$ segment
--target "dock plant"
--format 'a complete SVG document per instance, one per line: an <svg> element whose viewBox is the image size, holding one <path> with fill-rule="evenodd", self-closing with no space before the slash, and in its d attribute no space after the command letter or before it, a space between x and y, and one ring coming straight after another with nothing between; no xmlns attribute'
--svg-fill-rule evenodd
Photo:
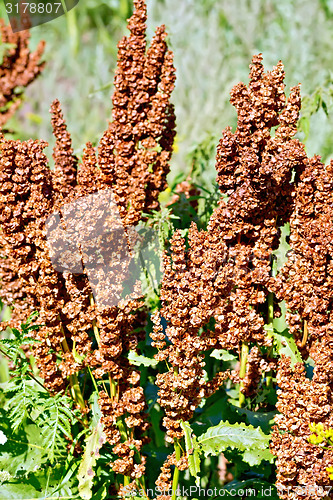
<svg viewBox="0 0 333 500"><path fill-rule="evenodd" d="M217 145L216 164L218 204L212 205L216 192L193 181L190 175L171 192L167 182L176 131L176 121L172 99L176 75L165 26L158 27L149 45L146 39L146 6L144 0L134 0L134 11L128 22L129 34L119 42L112 103L112 117L98 144L87 143L81 157L76 154L59 99L53 100L50 111L54 138L53 169L44 151L48 144L43 140L14 140L3 130L0 140L0 299L12 316L2 323L0 405L0 498L153 499L199 498L202 490L213 499L231 495L243 498L255 493L256 498L292 499L331 498L333 475L332 413L333 341L331 314L333 299L333 162L325 166L318 155L310 158L296 133L302 104L299 84L286 93L282 61L265 73L261 53L252 57L248 84L240 83L232 88L230 102L237 112L237 129L225 128ZM0 69L12 77L0 77L0 98L11 100L13 89L27 85L43 69L39 62L43 45L32 55L27 52L28 33L11 38L8 28L2 25L3 42L12 44ZM139 240L149 247L153 240L158 242L143 263L144 247L139 253L142 266L140 277L131 287L134 246ZM2 114L4 122L19 101Z"/></svg>

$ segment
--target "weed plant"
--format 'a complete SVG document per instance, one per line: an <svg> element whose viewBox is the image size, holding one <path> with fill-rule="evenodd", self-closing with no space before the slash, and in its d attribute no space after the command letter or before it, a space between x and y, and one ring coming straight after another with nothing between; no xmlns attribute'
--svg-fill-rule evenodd
<svg viewBox="0 0 333 500"><path fill-rule="evenodd" d="M107 116L105 94L110 92L110 66L116 65L115 39L125 30L125 19L133 10L126 0L119 5L91 0L62 19L34 30L36 39L43 33L49 44L46 59L68 29L71 49L61 48L41 79L28 89L25 108L7 126L14 131L0 139L0 218L1 230L0 295L2 302L0 413L0 499L102 499L121 498L199 499L201 487L209 497L292 499L330 498L333 484L332 405L333 343L331 310L333 301L332 236L333 163L324 164L318 156L311 157L311 137L319 117L323 143L315 144L329 156L331 140L325 133L331 110L331 77L315 68L329 67L330 24L332 17L329 3L305 4L323 27L315 35L316 45L306 40L310 25L301 19L305 3L251 3L247 7L214 2L148 2L150 49L145 44L146 13L144 0L136 0L129 24L130 33L119 45L113 92L112 121L102 135ZM111 189L128 245L136 228L155 230L162 267L153 258L143 270L145 293L130 295L115 304L102 303L110 296L97 286L84 245L90 226L103 220L102 203ZM49 136L43 107L53 91L60 100L65 87L68 91L63 112L57 99L51 106L54 145L52 170L41 140L28 140L22 124L29 122L35 136ZM60 270L57 250L64 251L64 229L53 221L53 247L48 244L46 227L55 213L63 222L73 208L72 237L79 226L81 241L75 241L65 268ZM261 52L269 65L284 57L287 86L305 77L308 87L301 114L301 97L299 85L285 92L285 72L281 62L265 73ZM118 293L119 277L128 272L125 261L109 276L98 266L99 280L105 279L109 292ZM174 85L173 55L168 44L173 47L180 80L173 93L179 126L175 137L174 107L170 98ZM96 191L104 193L101 202L95 202L90 219L81 207ZM112 230L98 249L97 258L107 260ZM163 21L168 25L169 37L161 26L152 38L151 25ZM82 93L68 77L77 67ZM61 75L64 86L57 89L51 82L53 74ZM251 57L249 84L234 84L243 79ZM175 153L169 188L166 181L173 149ZM292 56L284 52L287 46L294 49ZM82 274L74 267L83 262ZM87 39L78 40L82 29Z"/></svg>

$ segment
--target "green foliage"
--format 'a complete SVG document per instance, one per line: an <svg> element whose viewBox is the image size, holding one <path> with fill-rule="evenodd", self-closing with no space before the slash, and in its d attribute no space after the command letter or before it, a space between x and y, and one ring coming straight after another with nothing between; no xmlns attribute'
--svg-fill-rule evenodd
<svg viewBox="0 0 333 500"><path fill-rule="evenodd" d="M15 47L15 44L7 43L2 43L1 41L0 46L0 64L3 64L4 57L8 54L9 50Z"/></svg>
<svg viewBox="0 0 333 500"><path fill-rule="evenodd" d="M305 95L302 99L302 108L301 117L298 124L298 130L301 134L302 141L307 142L310 136L310 132L311 118L315 115L322 111L328 118L332 110L333 102L333 76L331 73L327 78L323 85L318 86L311 94Z"/></svg>
<svg viewBox="0 0 333 500"><path fill-rule="evenodd" d="M93 430L91 434L87 437L85 442L86 444L85 449L78 472L79 492L82 499L86 500L90 500L92 496L93 479L95 475L94 467L96 466L96 461L99 456L99 450L105 440L103 436L103 426L99 421L97 425Z"/></svg>
<svg viewBox="0 0 333 500"><path fill-rule="evenodd" d="M40 326L31 324L37 317L37 313L33 313L19 329L11 329L14 338L0 339L3 352L15 366L10 372L11 378L0 385L0 426L1 436L6 436L6 441L0 445L0 468L3 477L8 479L3 481L0 494L6 494L8 499L42 498L48 492L53 494L57 491L72 498L77 498L75 491L76 486L62 484L62 475L66 470L65 465L68 461L68 452L75 439L77 423L80 416L74 408L72 399L64 394L50 395L43 385L21 345L33 344L34 340L30 338L31 331L37 330Z"/></svg>
<svg viewBox="0 0 333 500"><path fill-rule="evenodd" d="M297 363L303 363L302 357L298 349L294 339L292 335L286 330L282 331L284 332L279 332L274 329L272 332L273 337L276 344L277 351L280 357L283 354L291 358L291 365L293 366Z"/></svg>
<svg viewBox="0 0 333 500"><path fill-rule="evenodd" d="M175 0L148 0L150 36L156 24L166 22L177 68L177 84L174 95L178 132L169 181L170 188L159 196L163 206L170 201L177 184L190 176L201 194L188 200L183 193L177 202L147 216L144 226L155 230L158 241L158 251L147 272L146 303L151 311L159 306L160 261L163 250L167 250L172 233L179 227L185 237L191 221L195 221L200 229L205 227L220 197L214 166L217 145L221 130L227 125L236 126L235 112L229 104L229 92L233 84L247 78L247 66L252 54L263 50L265 63L274 64L280 59L284 60L288 86L302 81L303 103L298 133L310 153L314 148L313 136L324 158L331 155L333 141L331 117L333 90L331 73L332 17L331 2L274 0L268 5L263 2L218 2L214 0L179 2ZM100 411L94 386L94 380L80 378L78 382L90 403L89 427L82 426L82 417L67 394L52 396L44 389L31 360L27 358L20 345L33 343L28 333L37 328L32 318L19 329L13 329L11 338L0 339L1 348L14 366L10 371L11 379L0 385L0 473L0 500L44 498L90 498L97 500L109 498L108 486L118 481L110 469L113 448L105 444L96 456L101 430L99 425ZM47 42L46 57L48 63L44 76L28 90L26 103L20 115L11 120L19 138L50 137L49 110L50 102L57 97L61 100L76 154L81 155L86 140L92 140L95 146L110 117L111 105L105 105L112 90L112 79L116 58L116 43L124 32L132 7L131 0L111 1L85 0L65 16L32 31L32 43L44 37ZM273 381L269 390L262 379L257 395L242 408L233 405L239 393L228 381L225 389L203 402L190 423L182 422L191 476L181 478L190 484L193 479L204 488L212 484L221 485L216 473L217 458L223 451L233 464L230 468L235 479L224 486L226 492L256 488L256 498L277 498L271 464L274 458L269 451L269 435L275 413L271 408L277 390ZM147 463L146 485L152 489L160 467L172 449L166 445L162 422L163 414L159 406L155 378L165 367L153 359L154 350L147 342L138 353L131 351L128 356L130 364L139 367L151 424L149 435L151 442L144 447ZM292 365L303 360L285 322L285 306L281 303L282 317L274 320L267 330L274 339L272 356L289 355ZM235 369L237 356L225 350L212 350L205 358L208 379L227 366ZM280 245L274 252L277 272L287 260L289 228L287 224L282 230ZM331 446L331 438L318 426L313 426L310 442L322 446ZM73 456L75 444L84 446L83 456ZM1 45L0 60L9 46ZM1 380L7 380L8 372L4 370ZM193 200L199 202L197 211L192 205ZM271 488L270 496L261 493ZM147 333L153 327L148 320ZM313 30L313 25L320 26L320 30ZM73 348L75 360L80 360Z"/></svg>
<svg viewBox="0 0 333 500"><path fill-rule="evenodd" d="M13 375L22 374L22 373L26 374L29 369L29 362L26 357L25 353L21 348L23 344L27 345L36 343L38 341L30 337L28 333L39 329L40 325L34 325L30 324L39 316L37 311L30 315L26 322L21 325L21 330L14 328L10 329L14 337L15 338L0 338L0 345L3 349L2 350L6 357L10 358L17 370L12 372Z"/></svg>
<svg viewBox="0 0 333 500"><path fill-rule="evenodd" d="M154 359L149 358L142 355L138 355L135 351L129 351L128 355L127 357L131 364L135 366L141 366L150 367L148 366L155 367L158 363L158 361Z"/></svg>
<svg viewBox="0 0 333 500"><path fill-rule="evenodd" d="M210 428L202 435L198 439L198 445L200 449L206 456L211 454L216 455L224 451L228 448L235 449L244 453L243 457L245 461L251 465L254 465L264 459L267 459L267 451L269 444L269 436L265 435L259 428L254 428L253 426L242 423L231 424L227 421L223 421L218 425ZM261 458L261 452L264 458ZM273 458L271 454L271 459Z"/></svg>
<svg viewBox="0 0 333 500"><path fill-rule="evenodd" d="M273 462L274 458L269 449L269 442L270 436L263 433L260 427L254 427L241 422L232 424L227 421L221 421L218 425L210 427L205 433L195 437L189 424L182 423L182 427L185 433L185 440L186 450L189 455L190 474L198 480L198 474L200 470L200 455L204 454L206 457L210 455L216 456L227 450L235 450L242 460L251 466L259 465L263 461Z"/></svg>
<svg viewBox="0 0 333 500"><path fill-rule="evenodd" d="M75 476L73 474L66 477L63 476L63 469L61 465L53 467L47 466L42 469L31 473L28 477L20 477L5 483L1 485L0 492L0 500L29 500L42 499L53 500L57 499L70 500L80 500L80 496L77 489Z"/></svg>
<svg viewBox="0 0 333 500"><path fill-rule="evenodd" d="M188 455L189 470L192 476L195 477L197 486L199 485L200 481L198 474L200 473L200 454L197 440L195 436L192 432L190 425L186 422L181 422L181 427L184 431L186 451L187 451Z"/></svg>
<svg viewBox="0 0 333 500"><path fill-rule="evenodd" d="M252 479L238 480L234 480L229 483L224 488L225 492L230 492L229 496L235 498L239 499L241 496L234 496L237 494L243 494L245 490L247 493L247 497L251 498L255 498L258 500L267 500L267 498L270 500L280 500L276 490L275 486L271 483L262 479L254 478ZM228 498L228 494L224 495Z"/></svg>

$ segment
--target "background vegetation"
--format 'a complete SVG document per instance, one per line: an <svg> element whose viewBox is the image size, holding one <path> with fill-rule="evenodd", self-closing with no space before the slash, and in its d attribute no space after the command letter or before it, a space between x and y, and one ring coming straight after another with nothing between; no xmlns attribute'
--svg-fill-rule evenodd
<svg viewBox="0 0 333 500"><path fill-rule="evenodd" d="M229 92L233 85L242 80L246 83L248 78L248 65L254 53L263 52L265 68L273 67L280 58L285 66L287 88L302 81L303 107L300 138L305 142L309 154L320 153L326 162L332 155L332 119L331 115L333 88L333 4L332 0L267 0L237 0L231 3L223 0L148 0L148 37L152 35L154 27L165 22L169 36L169 43L174 52L177 72L177 84L173 96L177 119L177 145L172 164L171 179L187 176L195 158L195 169L200 184L210 184L215 177L214 162L216 144L223 128L228 125L235 126L236 114L229 102ZM52 144L50 119L48 110L53 99L57 98L61 101L76 152L81 154L85 141L100 137L110 116L113 74L116 62L116 46L121 36L126 33L126 20L131 14L132 4L130 0L81 0L77 7L64 16L46 24L32 29L32 48L42 37L47 43L45 57L47 65L42 77L27 91L25 105L9 124L19 138L43 138ZM7 19L2 4L0 13Z"/></svg>
<svg viewBox="0 0 333 500"><path fill-rule="evenodd" d="M292 3L287 0L237 0L233 3L221 0L148 0L148 36L151 37L155 26L165 22L169 35L169 43L174 52L177 71L177 84L173 97L177 119L177 134L175 152L169 177L171 188L191 174L197 184L209 191L199 210L198 225L204 227L214 206L216 146L222 130L229 124L235 129L236 117L234 109L229 103L229 93L233 85L242 80L247 83L248 67L253 54L262 52L266 70L282 59L285 67L287 88L301 81L303 105L298 135L306 146L308 154L320 153L326 163L332 156L332 117L333 75L332 71L333 19L333 2L328 0L296 0ZM42 77L27 90L24 105L7 125L15 137L22 139L43 138L50 142L49 158L53 147L49 110L51 102L57 97L61 102L76 154L81 155L85 142L95 138L95 146L110 116L113 74L116 63L116 45L121 36L126 33L126 20L131 14L131 0L81 0L78 6L65 16L32 30L32 50L40 39L46 39L45 57L47 65ZM57 465L52 472L52 465L59 457L65 460L67 451L64 436L69 430L61 428L66 420L76 417L69 411L70 403L49 406L47 395L41 389L34 413L43 423L43 436L36 436L46 444L40 450L51 465L36 478L45 495L50 491L66 496L66 482L72 479L74 469L69 468L66 477ZM30 400L35 392L31 390L32 381L27 376L22 383L20 374L7 389L7 397L21 392ZM221 401L217 398L210 407L211 414L198 419L195 426L217 425L220 418ZM96 500L107 495L103 472L110 456L102 455L97 476L101 479L94 492ZM186 207L179 206L181 220L174 222L174 227L188 228L191 217L191 209L188 202ZM219 464L216 457L204 462L202 466L209 480ZM232 424L237 422L239 411L230 401L223 406ZM148 377L149 365L144 368L152 394L148 399L154 425L154 406L156 394ZM288 246L284 234L281 245L277 253L279 269ZM274 412L266 411L260 426L269 426ZM163 439L156 423L156 449L162 449ZM149 457L148 470L153 471L152 465L164 461L156 455ZM5 409L13 415L21 402L12 398L12 404ZM271 481L273 473L268 463L262 480ZM0 382L8 380L7 366L1 365ZM25 463L25 473L34 473L35 463ZM258 401L254 401L246 417L251 425L250 419ZM12 463L11 475L17 474L19 462ZM292 351L288 343L289 353L298 362L298 351ZM170 190L162 196L164 202L170 201ZM249 463L254 471L257 464L251 455ZM16 344L22 344L21 333L17 331ZM173 231L167 227L163 236L167 237ZM226 357L223 361L227 364L236 360ZM208 368L214 373L214 358ZM1 4L0 14L6 18ZM96 423L99 416L96 403ZM164 223L162 211L159 222ZM187 429L189 441L191 429ZM155 415L158 423L161 416ZM75 436L79 439L79 430Z"/></svg>

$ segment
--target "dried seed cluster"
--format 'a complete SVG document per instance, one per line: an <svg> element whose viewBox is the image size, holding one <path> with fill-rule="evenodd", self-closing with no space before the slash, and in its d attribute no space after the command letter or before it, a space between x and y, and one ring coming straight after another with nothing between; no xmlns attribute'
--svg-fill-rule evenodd
<svg viewBox="0 0 333 500"><path fill-rule="evenodd" d="M0 127L2 127L14 113L22 101L22 92L19 88L27 87L30 83L34 81L44 68L44 63L40 63L44 51L45 41L40 41L35 52L30 52L29 45L30 31L26 30L13 33L11 27L5 24L4 20L0 19L1 44L9 44L8 49L4 54L2 63L0 66Z"/></svg>
<svg viewBox="0 0 333 500"><path fill-rule="evenodd" d="M129 21L130 36L122 39L118 45L118 63L114 82L115 90L113 97L113 120L101 140L99 150L99 165L105 177L104 182L113 189L121 216L126 224L135 224L140 218L142 211L146 213L158 209L158 194L166 188L166 176L169 171L169 163L175 131L175 119L173 106L170 102L170 96L174 87L175 75L172 52L167 49L165 26L158 27L147 52L145 38L146 6L144 0L134 0L136 10Z"/></svg>
<svg viewBox="0 0 333 500"><path fill-rule="evenodd" d="M126 259L114 266L112 278L106 276L103 265L110 264L110 246L116 222L107 218L103 205L98 204L89 211L88 199L97 191L111 190L120 214L117 229L122 228L126 244L130 238L128 227L138 222L142 213L158 208L158 195L165 188L174 135L175 118L170 98L175 78L172 52L167 49L165 27L159 27L147 51L145 37L146 6L142 0L135 0L135 12L129 21L130 36L120 42L113 100L113 119L100 142L97 154L91 142L87 144L80 165L73 151L71 139L58 100L54 101L51 108L53 132L56 140L53 156L56 167L51 171L43 151L48 143L35 141L24 142L0 139L0 223L9 259L1 262L2 285L17 280L12 286L2 288L2 298L17 311L16 322L30 309L40 311L38 322L43 324L36 335L40 343L33 347L37 365L48 389L53 392L65 390L70 377L89 365L96 379L109 379L110 394L100 391L99 398L105 433L117 457L112 466L115 472L129 476L133 479L141 477L145 470L145 460L140 458L140 451L146 439L144 433L148 427L143 390L140 386L140 375L124 355L130 350L136 350L138 342L143 339L146 314L139 292L113 305L102 302L120 287L128 272ZM103 241L91 242L90 230L99 223L110 230ZM41 52L41 45L28 65L31 72ZM123 418L127 429L121 436L116 420ZM97 243L101 253L97 267L94 247ZM95 303L92 287L102 300ZM75 235L75 224L80 230L80 242ZM104 281L105 292L98 289L99 282ZM69 226L63 225L66 214L70 220ZM20 43L24 49L27 39L23 37ZM64 241L69 246L64 255ZM98 343L95 349L93 332ZM51 235L52 248L47 244ZM14 285L22 291L15 291Z"/></svg>
<svg viewBox="0 0 333 500"><path fill-rule="evenodd" d="M282 415L277 417L276 421L280 429L287 432L281 436L276 429L272 443L272 448L278 457L278 483L282 486L300 484L308 487L315 486L331 486L332 482L326 469L332 467L333 447L325 448L306 442L310 433L308 422L321 423L326 430L332 427L333 352L332 317L332 237L333 233L332 210L333 162L325 167L318 156L311 158L301 176L296 188L293 210L290 219L290 246L289 259L275 280L274 289L276 296L281 300L285 300L288 309L286 317L289 327L304 358L310 357L315 363L314 375L311 381L305 376L303 367L298 367L294 373L285 360L279 364L280 390L277 406ZM319 487L314 495L302 498L321 498ZM284 498L301 498L297 496Z"/></svg>
<svg viewBox="0 0 333 500"><path fill-rule="evenodd" d="M224 290L222 281L214 283L216 275L216 262L221 250L219 240L209 233L199 231L193 222L190 229L188 238L189 250L186 251L185 241L177 230L171 241L170 256L164 255L164 274L161 289L162 310L153 316L154 330L151 336L154 344L159 350L156 359L167 360L172 370L157 375L156 383L159 388L159 402L166 412L163 423L167 429L167 438L170 442L183 436L180 426L180 420L189 421L202 398L213 393L227 377L228 373L219 373L214 380L207 384L204 377L204 352L216 346L218 340L212 328L207 328L207 324L223 299ZM162 329L161 316L168 322L164 333Z"/></svg>
<svg viewBox="0 0 333 500"><path fill-rule="evenodd" d="M161 295L162 309L154 318L153 344L159 349L156 359L167 360L170 370L158 375L159 401L167 414L163 421L169 441L182 437L179 420L189 420L201 400L214 392L228 375L235 382L239 381L238 373L220 373L213 382L205 382L203 353L213 347L239 351L242 341L251 344L241 391L246 395L254 395L262 373L272 369L274 362L264 359L259 346L269 346L272 342L265 330L264 305L270 292L275 292L278 299L286 301L289 312L287 317L292 331L300 345L305 320L310 337L306 350L316 362L315 375L311 382L305 377L304 368L298 367L302 383L298 383L286 360L280 361L278 407L282 415L278 416L271 449L278 455L278 485L282 487L299 484L331 484L326 469L331 463L331 450L326 451L308 443L309 421L322 422L329 428L331 422L328 416L331 406L332 355L330 326L331 290L332 164L323 167L318 158L308 159L302 144L294 137L301 104L299 87L293 87L287 100L284 93L284 73L281 61L271 72L264 73L260 54L252 58L249 87L238 83L231 92L231 100L238 112L237 130L232 134L230 127L224 131L218 147L216 167L218 173L217 180L223 195L208 224L207 231L199 232L194 223L189 230L187 245L178 231L173 236L169 255L165 255ZM291 258L276 279L271 274L272 251L278 247L281 226L288 220L291 226ZM170 487L170 465L168 460L158 482ZM306 470L310 462L316 468L310 473ZM166 320L167 326L163 331L161 317ZM301 403L296 399L304 397Z"/></svg>
<svg viewBox="0 0 333 500"><path fill-rule="evenodd" d="M29 42L30 34L28 30L16 33L12 32L11 27L6 25L3 19L0 19L0 28L1 42L5 48L2 62L0 65L0 127L2 128L19 106L22 100L22 89L34 81L44 68L44 63L40 62L44 49L44 41L40 42L35 52L31 53L29 50ZM12 315L11 322L12 326L17 326L23 322L32 310L32 304L23 287L15 271L16 267L15 258L1 236L0 251L0 299L7 304L11 306L16 303L15 311Z"/></svg>
<svg viewBox="0 0 333 500"><path fill-rule="evenodd" d="M229 198L222 198L218 208L212 216L207 230L218 233L228 247L228 262L226 268L229 283L233 285L229 297L229 303L224 314L225 321L221 324L217 321L217 331L221 331L224 345L235 348L240 341L248 342L252 341L266 346L269 340L263 328L265 320L260 313L271 287L271 265L272 251L277 248L280 234L279 227L286 222L292 209L295 189L291 179L294 171L296 183L300 173L305 167L307 159L303 145L294 137L301 102L298 87L292 88L287 101L284 92L284 75L283 66L281 62L270 72L264 73L261 61L262 55L253 56L250 74L250 82L248 88L242 83L235 86L231 93L231 103L237 108L238 118L236 132L232 133L230 127L224 131L218 147L216 167L218 173L217 181L223 194ZM272 127L276 127L273 136Z"/></svg>
<svg viewBox="0 0 333 500"><path fill-rule="evenodd" d="M222 192L228 199L223 198L210 219L207 230L199 232L195 224L191 226L188 237L188 252L180 233L176 232L171 241L170 257L165 257L161 295L162 307L160 314L167 322L166 332L162 332L157 315L153 338L155 346L160 349L156 359L167 359L173 370L157 376L160 401L166 412L164 421L169 439L179 438L182 434L179 425L180 419L188 420L204 395L213 393L229 374L219 374L214 382L206 383L204 379L203 362L204 352L214 347L239 350L241 342L250 342L260 345L271 345L271 340L263 328L265 323L260 307L266 300L270 288L271 254L279 239L279 227L286 219L291 209L286 207L293 201L293 186L291 180L293 169L299 174L307 159L303 145L294 138L300 105L299 88L295 86L286 102L283 83L284 73L281 62L270 72L264 73L260 54L252 59L249 87L238 83L231 92L231 101L238 111L238 124L234 134L229 127L224 132L218 148L216 168L218 173L217 180ZM250 361L244 387L245 392L255 390L262 364L258 348L254 346L250 352ZM271 136L271 128L276 126L275 135ZM214 327L208 325L213 319Z"/></svg>
<svg viewBox="0 0 333 500"><path fill-rule="evenodd" d="M308 440L311 433L309 424L321 422L327 429L333 427L332 412L332 392L330 386L332 378L332 360L330 364L330 377L323 375L324 362L315 365L312 381L306 377L304 366L300 362L292 369L290 365L290 359L283 355L279 362L277 380L279 388L277 408L280 413L275 418L277 425L273 430L271 446L271 450L277 457L277 487L281 490L280 498L298 500L302 498L309 500L316 498L328 498L326 487L331 486L333 481L329 479L327 468L333 466L333 446L328 446L311 444ZM304 490L296 488L300 485Z"/></svg>

